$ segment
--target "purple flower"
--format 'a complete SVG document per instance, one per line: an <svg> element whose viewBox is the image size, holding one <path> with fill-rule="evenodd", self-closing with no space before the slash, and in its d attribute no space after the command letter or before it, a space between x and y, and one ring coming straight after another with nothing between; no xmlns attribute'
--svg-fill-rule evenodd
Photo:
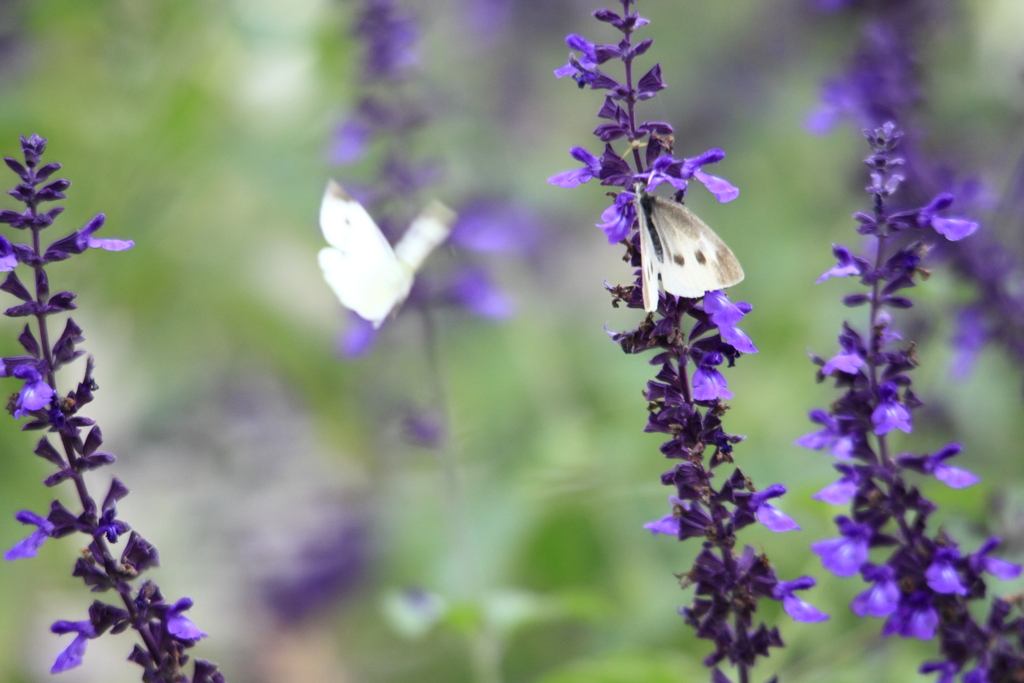
<svg viewBox="0 0 1024 683"><path fill-rule="evenodd" d="M856 469L851 466L836 463L835 468L843 474L842 478L813 495L812 498L834 505L846 505L856 494L861 478Z"/></svg>
<svg viewBox="0 0 1024 683"><path fill-rule="evenodd" d="M447 286L447 296L470 312L481 317L499 320L512 317L515 312L515 306L510 297L495 287L486 272L482 268L474 267L468 267L461 270Z"/></svg>
<svg viewBox="0 0 1024 683"><path fill-rule="evenodd" d="M896 428L908 433L912 431L909 411L897 401L897 385L891 382L887 382L880 387L878 392L879 400L878 405L871 414L872 421L875 426L874 433L878 435L884 435Z"/></svg>
<svg viewBox="0 0 1024 683"><path fill-rule="evenodd" d="M628 237L632 226L636 218L635 206L634 201L636 196L631 192L625 191L619 193L611 206L604 210L601 217L604 222L597 224L606 234L611 245L624 240Z"/></svg>
<svg viewBox="0 0 1024 683"><path fill-rule="evenodd" d="M739 190L723 179L705 173L700 169L705 165L717 163L725 158L725 152L720 149L711 149L696 157L688 158L683 160L680 172L683 178L694 177L705 186L720 203L728 203L739 197Z"/></svg>
<svg viewBox="0 0 1024 683"><path fill-rule="evenodd" d="M67 648L59 654L51 669L51 673L57 673L71 669L81 665L86 650L87 640L98 637L97 633L90 620L76 622L58 621L51 625L51 632L60 635L73 632L77 634L75 638Z"/></svg>
<svg viewBox="0 0 1024 683"><path fill-rule="evenodd" d="M930 588L936 592L942 594L954 593L958 595L965 595L968 591L961 581L955 565L960 559L960 552L952 547L940 547L935 553L930 564L925 572L925 577Z"/></svg>
<svg viewBox="0 0 1024 683"><path fill-rule="evenodd" d="M181 613L187 611L193 605L193 601L189 598L185 597L177 601L167 613L166 622L167 631L174 636L183 640L197 640L208 636L204 633L189 619Z"/></svg>
<svg viewBox="0 0 1024 683"><path fill-rule="evenodd" d="M25 539L19 542L12 548L4 554L4 559L8 561L35 557L39 549L54 531L54 525L46 519L28 510L22 510L15 515L15 519L24 524L36 525L38 529Z"/></svg>
<svg viewBox="0 0 1024 683"><path fill-rule="evenodd" d="M773 532L783 532L800 529L796 522L776 508L766 502L768 499L782 496L786 491L785 485L773 484L762 491L750 495L749 507L756 511L756 519Z"/></svg>
<svg viewBox="0 0 1024 683"><path fill-rule="evenodd" d="M727 390L727 383L724 376L714 367L722 362L721 354L713 352L704 356L693 375L693 398L700 401L712 401L718 399L733 399L733 393Z"/></svg>
<svg viewBox="0 0 1024 683"><path fill-rule="evenodd" d="M851 275L859 275L865 271L869 266L866 260L853 255L850 250L840 244L832 244L832 254L835 256L838 263L827 270L814 282L818 284L823 282L831 277L848 277Z"/></svg>
<svg viewBox="0 0 1024 683"><path fill-rule="evenodd" d="M674 509L673 513L655 521L643 525L643 528L650 530L653 535L662 534L678 537L680 533L680 519L677 512L689 511L690 507L689 503L680 499L673 495L669 497L669 503Z"/></svg>
<svg viewBox="0 0 1024 683"><path fill-rule="evenodd" d="M968 565L975 573L979 574L983 571L993 575L1002 580L1011 580L1020 575L1022 570L1021 566L996 558L987 555L1001 543L997 537L991 537L984 542L978 551L968 556Z"/></svg>
<svg viewBox="0 0 1024 683"><path fill-rule="evenodd" d="M589 181L599 175L602 167L600 160L581 147L573 147L570 151L571 156L584 164L582 168L557 174L548 179L548 183L566 188L573 188Z"/></svg>
<svg viewBox="0 0 1024 683"><path fill-rule="evenodd" d="M354 312L349 311L349 323L339 340L338 351L342 357L351 359L361 356L369 352L375 344L380 330L372 322L364 319Z"/></svg>
<svg viewBox="0 0 1024 683"><path fill-rule="evenodd" d="M943 193L935 197L930 204L920 210L917 217L918 225L922 227L929 226L951 241L958 241L974 233L979 227L978 223L963 219L938 217L935 214L951 205L953 201L953 194Z"/></svg>
<svg viewBox="0 0 1024 683"><path fill-rule="evenodd" d="M38 370L32 365L18 365L10 374L25 381L17 400L16 409L13 415L15 419L19 419L33 411L40 410L48 404L54 395L54 391L46 381L44 381Z"/></svg>
<svg viewBox="0 0 1024 683"><path fill-rule="evenodd" d="M851 603L851 610L858 616L886 617L892 614L897 610L901 596L900 590L895 578L895 571L888 565L877 566L869 563L861 567L861 573L865 581L874 582L871 588L857 595Z"/></svg>
<svg viewBox="0 0 1024 683"><path fill-rule="evenodd" d="M757 353L757 349L747 335L735 325L753 308L744 302L734 304L729 301L727 295L720 290L714 290L706 293L704 297L704 310L710 314L713 323L718 326L722 339L738 351L744 353Z"/></svg>
<svg viewBox="0 0 1024 683"><path fill-rule="evenodd" d="M925 474L934 475L936 479L955 489L965 488L981 481L978 477L965 470L947 465L944 461L962 452L962 447L956 443L951 443L934 454L925 456L901 455L897 457L897 463L906 468Z"/></svg>
<svg viewBox="0 0 1024 683"><path fill-rule="evenodd" d="M678 162L668 153L657 158L646 173L636 175L635 178L646 180L646 190L652 191L661 184L667 182L678 190L685 191L687 187L687 181L679 177L682 162Z"/></svg>
<svg viewBox="0 0 1024 683"><path fill-rule="evenodd" d="M868 558L869 544L874 535L874 531L870 525L856 523L844 516L837 516L836 522L842 536L839 538L820 541L811 544L812 551L820 556L823 566L830 571L840 577L852 576L857 573Z"/></svg>
<svg viewBox="0 0 1024 683"><path fill-rule="evenodd" d="M18 262L13 246L4 236L0 235L0 272L12 271L17 266Z"/></svg>
<svg viewBox="0 0 1024 683"><path fill-rule="evenodd" d="M837 459L849 461L854 447L853 437L841 433L838 420L823 410L816 409L809 412L810 421L823 425L823 429L804 436L794 442L795 445L814 450L829 448L831 452Z"/></svg>
<svg viewBox="0 0 1024 683"><path fill-rule="evenodd" d="M773 589L772 597L783 602L783 608L795 621L812 623L828 620L830 615L823 613L813 606L794 595L794 591L808 589L817 584L813 577L805 576L795 580L778 582Z"/></svg>
<svg viewBox="0 0 1024 683"><path fill-rule="evenodd" d="M866 363L858 353L854 352L852 353L842 353L838 354L824 364L821 371L823 375L830 375L837 370L849 374L855 374Z"/></svg>
<svg viewBox="0 0 1024 683"><path fill-rule="evenodd" d="M908 596L904 596L895 612L890 616L882 630L881 635L886 636L898 633L903 639L912 637L922 640L929 640L934 637L939 623L939 617L931 602L927 591L918 590Z"/></svg>

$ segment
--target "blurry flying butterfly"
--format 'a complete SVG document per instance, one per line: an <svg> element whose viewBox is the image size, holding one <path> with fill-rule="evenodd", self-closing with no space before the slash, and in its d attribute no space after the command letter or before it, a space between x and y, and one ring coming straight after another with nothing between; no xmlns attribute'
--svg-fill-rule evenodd
<svg viewBox="0 0 1024 683"><path fill-rule="evenodd" d="M319 252L319 262L325 279L344 305L378 328L393 310L405 300L413 284L414 274L433 249L447 238L455 218L455 213L439 202L433 200L414 220L394 249L364 207L350 196L337 182L329 180L320 209L320 228L329 245Z"/></svg>
<svg viewBox="0 0 1024 683"><path fill-rule="evenodd" d="M639 219L643 301L645 310L652 313L657 307L659 280L667 293L686 298L702 297L706 292L731 287L744 279L743 270L732 251L702 220L681 203L639 191L636 200L636 212Z"/></svg>

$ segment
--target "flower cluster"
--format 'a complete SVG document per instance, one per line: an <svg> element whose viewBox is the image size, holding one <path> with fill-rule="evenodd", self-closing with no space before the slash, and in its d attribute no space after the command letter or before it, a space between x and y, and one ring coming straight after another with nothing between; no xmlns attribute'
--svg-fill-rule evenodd
<svg viewBox="0 0 1024 683"><path fill-rule="evenodd" d="M893 123L888 123L865 134L873 152L866 160L871 176L872 213L855 213L858 233L869 237L868 258L857 256L841 245L832 248L838 263L818 281L833 277L858 277L868 292L848 295L843 300L847 306L868 306L868 323L864 333L845 323L839 338L839 352L829 360L814 356L820 380L830 376L844 393L827 411L813 410L809 417L822 428L796 441L799 446L830 452L842 477L813 497L833 505L850 505L850 516L840 515L835 520L841 536L811 545L827 570L843 578L859 574L870 586L850 604L857 616L887 618L881 632L926 640L939 636L943 661L923 664L921 673L940 672L940 683L950 683L961 673L964 683L1000 683L1018 679L1024 673L1023 618L1008 620L1010 603L995 597L987 621L980 623L973 618L969 602L986 597L985 572L1003 580L1016 577L1022 569L990 555L1000 542L992 537L973 553L963 554L954 539L941 530L930 536L927 521L936 508L912 482L912 472L931 476L957 490L979 481L972 473L948 464L962 449L955 442L930 455L892 454L888 440L890 431L913 431L912 411L922 404L912 391L909 373L917 364L914 343L906 343L893 326L889 310L910 308L913 303L899 292L914 286L924 271L919 265L926 246L920 241L907 243L896 235L930 228L951 241L973 234L977 223L936 215L952 202L950 195L940 195L919 209L889 213L890 198L901 187L903 161L895 152L902 135Z"/></svg>
<svg viewBox="0 0 1024 683"><path fill-rule="evenodd" d="M648 314L636 330L610 334L626 353L656 352L649 362L660 369L645 391L650 414L645 430L669 435L660 452L677 463L661 477L663 484L674 488L668 515L644 526L655 534L703 539L703 548L691 569L680 576L682 587L695 586L695 598L681 613L699 637L714 641L715 649L704 659L716 683L731 680L718 666L724 659L737 668L740 681L747 682L755 659L784 644L777 628L753 622L758 600L768 598L781 601L787 614L800 621L814 622L829 618L794 594L815 585L812 577L780 582L767 556L748 546L737 548L737 531L758 522L779 533L800 527L771 503L787 490L779 483L760 490L736 467L717 488L712 482L717 468L733 463L734 446L744 438L725 432L721 421L732 395L720 368L725 362L730 368L742 354L758 352L749 337L737 326L752 306L731 302L723 291L713 290L696 300L660 293L656 313ZM620 31L621 39L616 44L595 44L576 34L565 40L573 50L566 65L554 72L559 77L571 76L581 88L606 91L598 116L606 121L593 132L605 144L600 158L578 146L570 152L584 167L554 175L548 182L568 189L597 178L602 185L621 188L599 223L611 243L621 243L626 249L625 260L638 269L632 285L608 287L614 304L643 310L636 194L668 183L680 201L694 178L725 203L735 198L739 191L723 179L704 173L703 166L723 160L724 152L715 148L692 158L676 159L673 154L673 128L666 122L638 121L635 106L665 88L658 63L634 80L634 60L648 51L653 40L633 41L633 32L649 23L632 8L636 0L622 0L622 13L606 9L595 12L594 17ZM620 82L599 67L614 59L623 63L624 79ZM625 145L625 154L615 149L615 142Z"/></svg>
<svg viewBox="0 0 1024 683"><path fill-rule="evenodd" d="M418 161L408 156L412 140L432 119L432 108L426 99L415 92L418 79L420 26L418 16L401 8L396 0L366 0L352 35L364 48L361 73L362 95L348 119L338 127L328 157L338 165L350 165L362 161L374 147L381 149L381 163L372 184L362 187L345 182L347 189L366 206L392 243L422 206L421 193L441 180L443 165L436 160ZM456 306L471 314L489 319L504 319L514 314L512 299L494 285L488 270L478 263L463 262L441 276L419 275L405 304L418 309L436 306ZM531 224L536 220L522 209L492 198L475 198L462 207L447 242L465 251L481 254L522 251L532 248ZM345 357L360 356L371 349L380 331L352 312L347 330L338 347Z"/></svg>
<svg viewBox="0 0 1024 683"><path fill-rule="evenodd" d="M844 73L825 82L821 95L822 104L807 120L808 129L823 134L842 118L849 118L862 128L874 129L888 121L898 121L906 134L902 144L905 183L903 193L904 200L919 203L941 191L952 189L957 173L934 160L924 151L922 127L910 127L924 101L922 52L925 39L934 33L935 22L942 16L941 4L922 0L902 0L881 3L862 0L816 0L821 11L859 10L864 18L860 43ZM983 228L974 239L953 244L927 231L921 238L935 247L935 256L948 261L956 274L976 288L976 298L957 313L953 343L957 352L952 370L955 378L968 375L980 350L988 343L998 343L1019 360L1024 360L1024 295L1019 284L1024 269L1013 251L991 231ZM977 205L973 208L986 208L986 189L977 180L961 179L956 193L962 206Z"/></svg>
<svg viewBox="0 0 1024 683"><path fill-rule="evenodd" d="M118 605L95 601L84 621L56 621L50 629L57 634L76 634L70 645L57 657L51 672L60 672L81 665L88 641L107 633L117 634L131 628L138 632L141 641L128 658L144 668L143 681L177 683L189 680L181 671L190 658L185 652L205 636L184 614L193 604L187 597L168 604L151 580L134 583L141 573L160 564L157 550L117 515L117 503L130 492L115 476L100 506L89 492L83 474L113 463L116 456L100 450L103 440L99 426L79 411L94 399L93 359L87 359L83 379L63 396L57 388L57 371L81 356L82 329L69 317L60 335L51 343L50 316L76 309L74 292L51 292L46 266L94 248L117 252L133 247L132 241L94 237L105 221L101 213L79 230L41 247L42 231L51 226L64 207L42 211L42 204L64 199L69 181L49 178L62 167L55 163L40 165L47 140L36 135L21 139L23 162L5 157L6 164L22 180L9 194L26 205L25 211L0 210L0 222L30 233L29 242L14 244L0 235L0 270L9 273L0 288L23 302L7 309L3 315L15 318L31 318L18 338L27 355L0 358L0 376L22 380L21 390L8 401L8 410L16 419L29 418L22 430L46 431L33 452L51 464L55 471L43 481L48 488L66 481L73 482L80 512L76 513L55 498L46 517L27 510L16 513L16 520L37 529L3 555L7 561L34 557L47 539L64 537L77 532L89 537L88 545L75 564L72 575L81 579L92 592L116 592ZM192 683L217 683L225 680L213 664L196 659ZM31 291L15 273L19 264L32 272ZM118 556L112 546L127 537Z"/></svg>

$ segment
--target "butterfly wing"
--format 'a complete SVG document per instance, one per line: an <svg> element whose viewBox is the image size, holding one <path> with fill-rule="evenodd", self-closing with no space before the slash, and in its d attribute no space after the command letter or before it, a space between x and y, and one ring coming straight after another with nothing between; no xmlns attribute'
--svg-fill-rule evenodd
<svg viewBox="0 0 1024 683"><path fill-rule="evenodd" d="M331 246L320 250L319 262L326 281L336 294L343 305L379 327L390 313L408 294L413 282L413 270L400 260L368 212L332 179L328 184L321 206L320 225L325 238Z"/></svg>
<svg viewBox="0 0 1024 683"><path fill-rule="evenodd" d="M417 270L429 254L446 239L456 218L456 214L450 209L438 201L432 201L423 210L412 223L395 248L396 257L413 271Z"/></svg>
<svg viewBox="0 0 1024 683"><path fill-rule="evenodd" d="M636 211L639 221L641 261L642 285L643 302L645 311L652 312L658 307L658 279L663 255L661 251L660 239L652 221L651 210L652 206L648 199L652 196L638 193L636 204ZM656 245L655 240L660 240Z"/></svg>
<svg viewBox="0 0 1024 683"><path fill-rule="evenodd" d="M739 283L745 277L742 268L732 251L704 222L685 206L677 202L652 195L644 195L642 202L649 224L653 226L660 243L660 259L656 259L655 268L659 272L664 290L673 295L690 298L702 297L708 291L730 287Z"/></svg>

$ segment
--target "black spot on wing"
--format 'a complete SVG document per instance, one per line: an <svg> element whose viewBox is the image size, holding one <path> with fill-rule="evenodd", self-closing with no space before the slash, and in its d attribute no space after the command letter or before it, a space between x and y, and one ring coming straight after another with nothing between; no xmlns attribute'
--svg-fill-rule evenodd
<svg viewBox="0 0 1024 683"><path fill-rule="evenodd" d="M706 258L701 250L698 249L695 256L698 263L702 265L706 264Z"/></svg>
<svg viewBox="0 0 1024 683"><path fill-rule="evenodd" d="M685 266L685 261L684 257L680 254L673 254L673 260L677 265L681 266Z"/></svg>

